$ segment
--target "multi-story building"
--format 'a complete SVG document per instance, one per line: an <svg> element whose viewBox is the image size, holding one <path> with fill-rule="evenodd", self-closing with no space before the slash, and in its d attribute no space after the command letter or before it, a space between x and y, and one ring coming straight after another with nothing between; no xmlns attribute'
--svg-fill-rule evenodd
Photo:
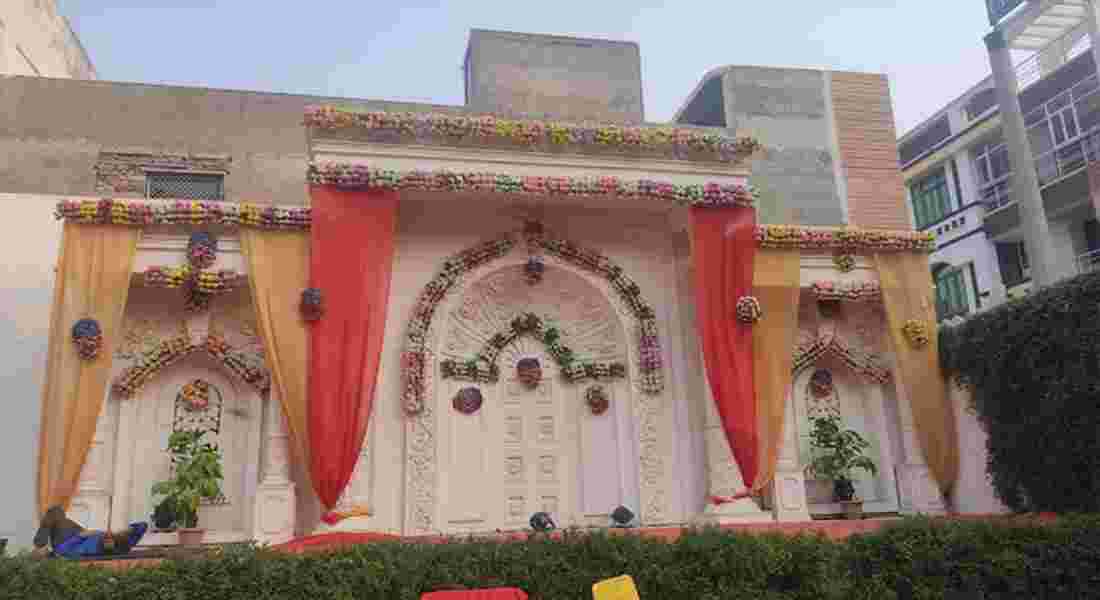
<svg viewBox="0 0 1100 600"><path fill-rule="evenodd" d="M985 38L993 73L899 139L898 150L914 227L936 233L938 248L930 260L939 296L939 314L942 319L963 316L1028 292L1035 285L1044 286L1093 266L1100 254L1100 236L1093 197L1100 173L1092 167L1100 153L1100 92L1096 64L1098 32L1095 0L987 0L993 30Z"/></svg>
<svg viewBox="0 0 1100 600"><path fill-rule="evenodd" d="M57 78L96 79L96 71L87 53L65 17L59 14L54 0L6 0L0 4L0 75L15 75Z"/></svg>

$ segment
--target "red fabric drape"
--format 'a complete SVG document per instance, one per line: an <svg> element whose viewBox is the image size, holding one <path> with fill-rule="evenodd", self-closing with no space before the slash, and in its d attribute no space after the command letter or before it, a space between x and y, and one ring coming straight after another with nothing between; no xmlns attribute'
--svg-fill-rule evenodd
<svg viewBox="0 0 1100 600"><path fill-rule="evenodd" d="M759 445L753 362L753 342L751 326L736 319L736 304L739 298L752 294L755 248L755 210L747 207L700 208L691 208L693 246L692 251L697 309L697 322L703 351L706 374L726 436L747 488L751 488L757 474ZM716 498L715 502L721 503L730 499Z"/></svg>
<svg viewBox="0 0 1100 600"><path fill-rule="evenodd" d="M367 432L382 348L392 268L397 209L397 193L380 191L345 191L323 186L311 187L312 215L310 286L321 289L325 314L311 326L309 422L312 479L318 496L326 508L333 508L351 478Z"/></svg>

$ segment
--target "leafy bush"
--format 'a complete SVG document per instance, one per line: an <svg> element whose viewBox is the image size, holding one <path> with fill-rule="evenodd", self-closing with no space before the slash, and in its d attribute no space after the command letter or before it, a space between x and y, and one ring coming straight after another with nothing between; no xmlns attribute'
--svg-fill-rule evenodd
<svg viewBox="0 0 1100 600"><path fill-rule="evenodd" d="M1079 276L976 316L958 326L940 329L941 363L945 371L973 389L973 407L989 435L987 468L998 496L1009 507L1016 511L1100 512L1100 310L1100 272Z"/></svg>
<svg viewBox="0 0 1100 600"><path fill-rule="evenodd" d="M1100 598L1100 517L1073 517L1048 525L1023 524L945 523L915 518L886 530L836 543L817 537L756 536L707 530L690 532L673 543L637 536L571 533L559 541L537 538L524 542L467 542L444 544L375 543L332 553L294 556L249 547L227 549L217 558L168 561L158 566L117 572L59 560L0 559L0 598L69 599L165 598L318 600L347 599L417 600L422 592L458 585L469 587L517 586L539 600L589 599L593 582L628 572L634 577L644 600L792 599L973 598Z"/></svg>

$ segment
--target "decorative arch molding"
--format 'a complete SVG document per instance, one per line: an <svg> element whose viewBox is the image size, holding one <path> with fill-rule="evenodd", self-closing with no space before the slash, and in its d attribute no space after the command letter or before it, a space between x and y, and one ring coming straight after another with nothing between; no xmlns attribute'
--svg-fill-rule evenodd
<svg viewBox="0 0 1100 600"><path fill-rule="evenodd" d="M818 336L808 343L800 343L795 346L792 373L795 377L806 369L812 367L817 361L826 356L831 356L837 358L856 374L870 382L880 384L887 384L892 378L891 371L885 366L886 362L882 357L875 353L857 349L834 333L827 333Z"/></svg>
<svg viewBox="0 0 1100 600"><path fill-rule="evenodd" d="M266 393L270 390L271 376L266 366L252 355L232 347L222 337L210 334L200 343L196 343L194 339L187 335L180 335L163 340L155 346L137 356L133 365L122 371L113 382L112 389L122 397L131 397L137 393L163 369L180 361L197 352L205 353L240 380L262 394Z"/></svg>
<svg viewBox="0 0 1100 600"><path fill-rule="evenodd" d="M477 354L464 360L447 359L441 362L441 377L479 382L494 383L499 379L499 358L502 351L524 336L538 341L560 367L563 378L572 384L587 379L621 378L626 376L626 365L621 362L584 361L577 359L573 349L561 342L561 331L534 313L524 313L514 318L507 329L494 334Z"/></svg>
<svg viewBox="0 0 1100 600"><path fill-rule="evenodd" d="M422 290L409 323L401 364L403 383L402 403L407 415L416 415L424 410L429 362L428 340L438 307L466 274L506 256L523 240L532 253L541 251L582 270L599 276L605 280L631 314L636 324L636 334L639 388L644 393L655 395L663 391L664 385L660 340L653 306L643 296L637 283L627 276L623 268L602 254L548 233L539 222L527 223L521 232L511 232L468 248L445 260L440 271Z"/></svg>

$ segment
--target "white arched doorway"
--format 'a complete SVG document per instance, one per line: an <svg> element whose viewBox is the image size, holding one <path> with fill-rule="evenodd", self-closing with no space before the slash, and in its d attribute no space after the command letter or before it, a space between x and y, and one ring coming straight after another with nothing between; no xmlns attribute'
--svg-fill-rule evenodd
<svg viewBox="0 0 1100 600"><path fill-rule="evenodd" d="M571 266L549 259L541 282L529 284L520 261L505 259L475 273L443 303L435 329L437 335L425 413L416 418L434 427L434 451L438 466L432 503L413 501L414 519L427 517L437 532L452 533L526 528L532 512L549 511L559 525L606 525L610 511L621 504L640 512L637 427L633 411L632 364L624 318L604 292ZM507 333L517 315L536 314L545 327L559 333L561 346L571 349L577 362L623 365L626 377L596 379L567 377L542 335L519 335L492 355L498 374L490 381L443 375L443 361L463 363L487 351L495 335ZM537 359L544 376L535 387L518 381L516 366L521 359ZM465 388L477 388L482 398L475 410L454 401L457 394ZM597 385L607 407L593 410L586 401L586 394ZM414 434L408 442L413 453L425 451L416 444L432 439ZM411 486L407 491L413 500L424 497L423 489Z"/></svg>
<svg viewBox="0 0 1100 600"><path fill-rule="evenodd" d="M259 391L225 372L225 368L206 354L196 352L163 370L134 397L120 399L118 437L116 441L115 490L111 514L111 528L119 528L130 522L151 520L154 504L151 488L154 482L170 477L170 459L165 450L171 432L182 428L207 430L207 440L218 445L223 455L223 498L205 504L200 508L199 526L207 530L206 540L212 542L244 541L253 538L254 499L259 478L261 433L266 403ZM198 379L208 384L210 404L207 410L194 413L187 411L179 400L181 389ZM162 536L153 531L146 539L146 544L175 543L174 536Z"/></svg>

